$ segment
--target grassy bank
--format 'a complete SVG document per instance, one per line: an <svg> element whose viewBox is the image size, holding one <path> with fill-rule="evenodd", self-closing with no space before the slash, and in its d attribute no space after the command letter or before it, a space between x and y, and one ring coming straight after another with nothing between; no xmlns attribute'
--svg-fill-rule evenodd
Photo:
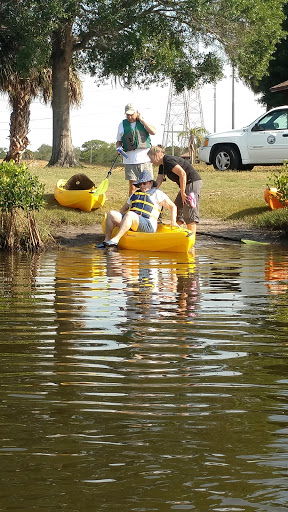
<svg viewBox="0 0 288 512"><path fill-rule="evenodd" d="M252 171L234 172L217 172L210 166L203 164L195 164L196 168L203 180L203 187L201 195L200 212L202 218L212 218L237 223L241 222L271 229L284 228L288 226L288 220L287 211L271 211L264 200L264 194L271 171L276 169L272 167L255 167ZM102 222L103 214L111 208L120 209L127 199L128 184L124 179L124 172L123 167L115 167L109 180L106 204L98 210L88 213L63 207L58 204L54 198L54 190L57 180L61 178L69 179L72 175L78 172L84 173L88 176L98 185L106 176L109 168L88 166L80 169L50 168L39 162L39 164L30 165L31 172L39 177L40 181L45 185L46 208L37 214L37 221L42 232L55 234L59 226L67 225L80 226L87 226ZM177 185L168 180L160 187L174 200L178 190Z"/></svg>

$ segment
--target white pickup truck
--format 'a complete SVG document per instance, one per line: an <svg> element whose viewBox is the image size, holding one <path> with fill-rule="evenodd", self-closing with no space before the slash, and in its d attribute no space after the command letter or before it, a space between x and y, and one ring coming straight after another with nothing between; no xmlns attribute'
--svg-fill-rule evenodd
<svg viewBox="0 0 288 512"><path fill-rule="evenodd" d="M261 116L248 126L239 130L235 130L207 135L198 151L198 159L208 164L213 164L214 168L219 171L232 170L250 170L256 165L265 165L282 164L284 160L288 160L288 106L281 106L270 110Z"/></svg>

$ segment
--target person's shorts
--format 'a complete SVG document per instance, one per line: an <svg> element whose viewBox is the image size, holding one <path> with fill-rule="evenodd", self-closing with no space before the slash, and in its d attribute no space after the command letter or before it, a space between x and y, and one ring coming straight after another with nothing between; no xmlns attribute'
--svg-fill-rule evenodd
<svg viewBox="0 0 288 512"><path fill-rule="evenodd" d="M151 223L149 219L141 216L140 214L139 216L139 222L137 230L137 232L141 232L154 233L155 231L155 230ZM126 214L122 214L122 219L125 215Z"/></svg>
<svg viewBox="0 0 288 512"><path fill-rule="evenodd" d="M199 223L199 208L200 192L203 184L202 180L198 180L193 183L187 183L185 191L188 196L190 192L194 192L196 200L196 205L194 209L188 204L183 204L180 191L178 194L174 202L177 207L177 221L188 224L195 222L195 223Z"/></svg>
<svg viewBox="0 0 288 512"><path fill-rule="evenodd" d="M153 177L153 165L150 161L146 163L138 164L126 164L125 167L125 180L134 181L138 180L141 171L146 170L151 172L151 173Z"/></svg>
<svg viewBox="0 0 288 512"><path fill-rule="evenodd" d="M144 217L140 216L139 217L139 224L137 230L137 232L141 232L154 233L155 231L155 230L151 224L150 220Z"/></svg>

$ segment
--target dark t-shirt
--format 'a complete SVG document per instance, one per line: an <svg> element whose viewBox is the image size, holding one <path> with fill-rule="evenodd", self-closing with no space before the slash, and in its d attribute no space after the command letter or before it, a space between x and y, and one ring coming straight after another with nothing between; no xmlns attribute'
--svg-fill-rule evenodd
<svg viewBox="0 0 288 512"><path fill-rule="evenodd" d="M168 155L164 155L163 160L163 165L160 164L158 174L166 176L172 181L178 184L180 188L180 183L179 176L171 170L177 165L179 165L183 168L187 175L187 183L192 183L202 179L198 173L190 163L186 160L180 157L176 156Z"/></svg>

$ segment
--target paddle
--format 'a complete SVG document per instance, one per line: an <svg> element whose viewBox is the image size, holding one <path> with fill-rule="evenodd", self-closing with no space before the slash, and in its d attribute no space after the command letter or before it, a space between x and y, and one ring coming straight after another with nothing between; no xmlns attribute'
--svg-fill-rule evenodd
<svg viewBox="0 0 288 512"><path fill-rule="evenodd" d="M120 155L125 156L123 157L128 158L128 156L123 150L121 147L118 147L117 150L117 155L113 162L111 167L107 174L106 178L102 181L95 191L93 191L93 195L98 196L105 193L107 191L109 183L109 178L115 165L117 160Z"/></svg>
<svg viewBox="0 0 288 512"><path fill-rule="evenodd" d="M245 239L241 239L240 241L245 244L265 245L269 245L269 243L265 242L261 242L253 240Z"/></svg>

